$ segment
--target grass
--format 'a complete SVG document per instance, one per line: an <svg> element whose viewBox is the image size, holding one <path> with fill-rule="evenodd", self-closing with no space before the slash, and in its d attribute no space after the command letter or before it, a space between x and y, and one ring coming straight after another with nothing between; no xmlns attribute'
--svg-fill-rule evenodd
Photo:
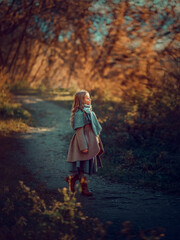
<svg viewBox="0 0 180 240"><path fill-rule="evenodd" d="M74 97L72 93L67 89L55 89L57 90L53 90L46 92L43 93L42 96L45 100L50 101L51 101L62 107L64 107L70 109L72 108L73 99Z"/></svg>
<svg viewBox="0 0 180 240"><path fill-rule="evenodd" d="M24 132L28 129L28 126L31 122L31 115L27 110L23 109L20 103L17 103L13 101L13 96L6 90L1 90L0 95L0 135L3 136L8 136L8 135L17 133Z"/></svg>
<svg viewBox="0 0 180 240"><path fill-rule="evenodd" d="M3 136L7 136L11 134L19 133L27 131L31 122L31 115L28 111L23 109L20 104L18 104L11 102L7 102L9 103L5 103L2 105L0 105L0 135Z"/></svg>
<svg viewBox="0 0 180 240"><path fill-rule="evenodd" d="M0 123L0 135L3 136L7 136L11 134L26 132L28 129L28 125L21 119L4 119L2 120L1 118Z"/></svg>

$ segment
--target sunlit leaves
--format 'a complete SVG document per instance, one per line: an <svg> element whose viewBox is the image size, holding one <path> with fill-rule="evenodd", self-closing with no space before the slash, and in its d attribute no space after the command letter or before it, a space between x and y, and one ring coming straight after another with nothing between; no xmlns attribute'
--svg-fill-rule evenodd
<svg viewBox="0 0 180 240"><path fill-rule="evenodd" d="M96 1L52 1L34 1L27 3L24 1L20 1L19 11L15 0L13 5L6 9L6 4L2 4L5 10L2 16L2 21L4 21L2 32L3 39L7 39L8 47L5 41L1 50L1 58L4 62L12 74L11 81L18 79L24 78L33 85L38 85L42 83L51 87L68 87L75 84L79 87L90 89L98 86L106 86L110 91L114 92L127 91L132 88L137 87L143 88L145 82L150 82L149 75L159 63L159 52L172 45L177 41L177 26L176 21L177 15L177 11L174 4L170 0L163 3L161 8L157 8L159 2L155 1L147 1L147 4L133 1ZM116 81L117 87L113 86ZM15 42L10 40L15 38ZM15 17L11 18L13 13Z"/></svg>

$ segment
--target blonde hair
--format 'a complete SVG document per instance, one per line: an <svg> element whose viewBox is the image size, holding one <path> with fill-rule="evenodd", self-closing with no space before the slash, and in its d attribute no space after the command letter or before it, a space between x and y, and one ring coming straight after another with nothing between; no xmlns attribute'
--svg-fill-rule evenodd
<svg viewBox="0 0 180 240"><path fill-rule="evenodd" d="M88 92L85 90L81 90L77 92L76 93L74 97L74 100L72 108L71 117L70 123L72 128L73 128L73 122L75 113L79 108L83 110L84 108L84 98L85 96Z"/></svg>

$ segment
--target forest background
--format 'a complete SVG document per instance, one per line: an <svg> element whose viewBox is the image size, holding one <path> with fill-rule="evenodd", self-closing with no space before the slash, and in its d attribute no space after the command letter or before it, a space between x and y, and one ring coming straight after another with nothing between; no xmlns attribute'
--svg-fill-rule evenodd
<svg viewBox="0 0 180 240"><path fill-rule="evenodd" d="M102 139L106 147L104 168L99 172L103 176L112 180L145 186L173 193L179 193L179 174L180 166L179 159L180 125L179 121L180 117L179 46L179 39L178 16L180 7L178 1L172 0L161 1L155 0L134 1L128 0L101 0L97 1L87 0L47 0L43 1L32 0L27 1L19 0L0 1L0 118L0 126L1 136L12 132L26 129L27 120L31 115L12 101L13 94L22 91L26 93L39 90L45 98L71 108L73 94L79 89L87 89L92 96L94 109L103 127Z"/></svg>

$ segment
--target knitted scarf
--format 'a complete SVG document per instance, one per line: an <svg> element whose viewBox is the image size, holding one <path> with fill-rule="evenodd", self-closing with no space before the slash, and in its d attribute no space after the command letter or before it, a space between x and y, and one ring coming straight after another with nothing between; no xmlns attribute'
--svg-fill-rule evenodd
<svg viewBox="0 0 180 240"><path fill-rule="evenodd" d="M95 114L92 110L92 105L89 105L85 104L84 106L84 110L89 116L91 121L93 132L94 130L95 136L100 135L100 133L102 129L101 125L99 123Z"/></svg>
<svg viewBox="0 0 180 240"><path fill-rule="evenodd" d="M95 114L92 110L92 105L89 105L85 104L84 107L84 112L86 112L91 123L93 131L95 135L95 136L100 135L100 133L102 129L101 125L99 123ZM82 110L80 109L77 111L76 112L74 116L74 129L79 128L77 127L82 127L86 124L84 115Z"/></svg>

